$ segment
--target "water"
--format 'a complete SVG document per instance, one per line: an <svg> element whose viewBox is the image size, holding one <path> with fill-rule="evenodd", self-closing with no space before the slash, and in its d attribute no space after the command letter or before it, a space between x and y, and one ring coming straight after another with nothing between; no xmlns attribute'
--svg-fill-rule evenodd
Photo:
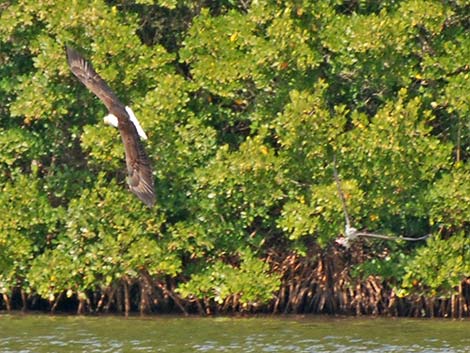
<svg viewBox="0 0 470 353"><path fill-rule="evenodd" d="M256 353L273 352L277 353L354 352L470 352L470 321L354 318L306 317L218 318L151 317L147 318L52 316L41 315L0 315L0 353L14 353L93 352L156 352L179 353L202 352L252 352Z"/></svg>

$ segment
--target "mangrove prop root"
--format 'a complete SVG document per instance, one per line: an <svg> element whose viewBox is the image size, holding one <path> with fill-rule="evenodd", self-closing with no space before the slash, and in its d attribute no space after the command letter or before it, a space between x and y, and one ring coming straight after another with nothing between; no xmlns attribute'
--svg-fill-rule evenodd
<svg viewBox="0 0 470 353"><path fill-rule="evenodd" d="M65 298L64 292L58 293L50 303L33 293L28 295L20 286L0 295L0 310L40 310L48 305L50 312L74 310L78 314L93 312L116 312L128 315L135 310L142 314L168 312L180 312L187 316L191 313L202 315L237 313L253 313L257 312L295 314L309 313L359 315L377 315L423 317L450 317L455 318L470 317L470 278L464 279L451 295L447 298L414 294L403 298L399 297L392 286L378 276L370 276L363 278L354 278L351 274L351 268L371 258L363 250L360 244L354 243L354 248L347 252L334 246L327 249L314 248L304 256L294 253L281 253L273 249L268 252L265 259L270 266L272 272L280 274L281 281L279 289L270 302L260 305L241 304L243 293L234 293L219 303L212 298L182 298L175 290L182 278L163 278L151 275L143 269L136 278L124 276L121 280L110 285L74 296Z"/></svg>
<svg viewBox="0 0 470 353"><path fill-rule="evenodd" d="M356 315L377 315L426 317L450 317L457 318L470 316L470 280L464 280L460 285L457 293L446 299L426 298L422 296L414 295L404 298L399 298L392 287L381 278L377 276L370 276L366 278L353 278L350 273L350 269L368 259L367 255L359 248L347 253L333 247L324 252L318 249L305 256L290 254L283 257L274 252L267 256L274 271L282 274L282 282L281 287L272 302L272 313L316 313Z"/></svg>

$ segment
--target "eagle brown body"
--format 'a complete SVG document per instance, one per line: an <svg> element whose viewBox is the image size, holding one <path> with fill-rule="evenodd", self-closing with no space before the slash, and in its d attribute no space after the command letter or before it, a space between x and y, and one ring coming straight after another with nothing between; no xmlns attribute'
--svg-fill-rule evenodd
<svg viewBox="0 0 470 353"><path fill-rule="evenodd" d="M142 144L135 125L131 120L125 106L117 97L104 80L96 73L91 64L84 59L77 51L67 46L67 60L70 68L74 75L105 104L110 114L114 115L118 120L118 127L125 150L126 161L128 176L128 183L131 191L149 207L153 206L155 199L154 185L151 164Z"/></svg>

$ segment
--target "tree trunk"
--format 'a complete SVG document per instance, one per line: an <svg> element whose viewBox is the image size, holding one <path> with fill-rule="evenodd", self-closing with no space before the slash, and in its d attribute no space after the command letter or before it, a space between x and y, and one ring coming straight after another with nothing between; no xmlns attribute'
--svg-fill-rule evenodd
<svg viewBox="0 0 470 353"><path fill-rule="evenodd" d="M63 294L63 292L61 292L54 301L54 302L51 308L51 313L54 313L56 310L59 302L62 298Z"/></svg>
<svg viewBox="0 0 470 353"><path fill-rule="evenodd" d="M131 309L130 298L130 283L129 283L127 278L124 278L123 282L124 286L124 303L125 309L124 309L126 318L129 314Z"/></svg>
<svg viewBox="0 0 470 353"><path fill-rule="evenodd" d="M79 304L77 310L77 315L82 315L84 311L84 305L85 307L84 299L79 296Z"/></svg>
<svg viewBox="0 0 470 353"><path fill-rule="evenodd" d="M27 309L27 297L26 293L22 288L20 294L21 294L22 306L22 310L24 313Z"/></svg>
<svg viewBox="0 0 470 353"><path fill-rule="evenodd" d="M140 289L141 289L140 298L139 311L140 309L140 315L143 316L148 313L149 313L149 307L150 309L148 297L147 285L144 283L146 282L141 282Z"/></svg>
<svg viewBox="0 0 470 353"><path fill-rule="evenodd" d="M6 307L7 312L12 310L11 305L10 299L8 295L5 293L3 293L3 299L5 303Z"/></svg>
<svg viewBox="0 0 470 353"><path fill-rule="evenodd" d="M177 296L177 295L174 294L172 290L166 287L166 286L161 283L157 283L157 284L161 290L169 296L179 308L183 313L186 316L188 316L188 313Z"/></svg>

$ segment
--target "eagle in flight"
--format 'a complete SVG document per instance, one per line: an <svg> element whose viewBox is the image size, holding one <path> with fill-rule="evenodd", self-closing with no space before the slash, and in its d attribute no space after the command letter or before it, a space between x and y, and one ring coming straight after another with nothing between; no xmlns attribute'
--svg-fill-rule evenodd
<svg viewBox="0 0 470 353"><path fill-rule="evenodd" d="M72 73L91 91L101 100L108 109L109 113L104 119L105 123L118 128L124 145L128 177L128 183L131 191L148 206L152 207L155 202L154 182L152 174L151 164L142 144L140 139L147 139L146 135L130 107L124 105L118 98L108 85L96 72L90 63L85 60L77 51L70 47L66 47L67 61Z"/></svg>

